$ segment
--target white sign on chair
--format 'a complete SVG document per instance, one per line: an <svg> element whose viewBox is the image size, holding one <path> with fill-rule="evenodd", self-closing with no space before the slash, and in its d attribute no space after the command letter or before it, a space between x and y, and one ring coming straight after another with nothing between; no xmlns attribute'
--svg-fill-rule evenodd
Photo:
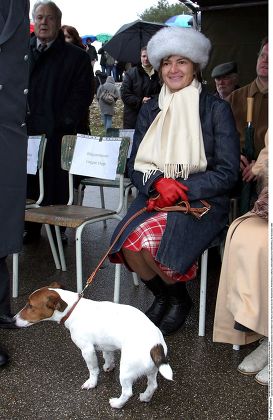
<svg viewBox="0 0 273 420"><path fill-rule="evenodd" d="M70 171L71 174L76 175L82 175L90 177L95 177L105 179L114 180L116 177L116 173L121 139L108 138L101 141L100 142L98 137L81 135L77 135L77 138L72 161Z"/></svg>
<svg viewBox="0 0 273 420"><path fill-rule="evenodd" d="M27 174L35 175L37 172L37 167L39 151L40 144L41 140L41 136L30 136L28 137L27 158Z"/></svg>

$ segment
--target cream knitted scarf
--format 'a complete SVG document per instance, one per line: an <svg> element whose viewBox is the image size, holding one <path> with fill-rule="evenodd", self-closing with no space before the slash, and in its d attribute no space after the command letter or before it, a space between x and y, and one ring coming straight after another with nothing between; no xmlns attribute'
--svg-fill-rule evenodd
<svg viewBox="0 0 273 420"><path fill-rule="evenodd" d="M202 172L206 170L207 161L206 159L199 115L199 97L201 89L201 85L195 78L190 85L172 94L167 86L163 84L159 97L159 105L160 111L146 133L139 147L135 160L134 169L143 172L144 176L143 180L146 182L149 177L158 170L162 172L166 178L176 178L180 177L187 179L190 173Z"/></svg>

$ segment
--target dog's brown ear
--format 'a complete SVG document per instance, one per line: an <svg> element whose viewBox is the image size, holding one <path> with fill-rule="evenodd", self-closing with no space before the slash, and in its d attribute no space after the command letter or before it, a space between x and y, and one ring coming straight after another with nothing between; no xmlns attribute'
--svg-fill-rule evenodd
<svg viewBox="0 0 273 420"><path fill-rule="evenodd" d="M57 282L52 282L48 287L52 288L56 288L65 289L65 287L59 283Z"/></svg>
<svg viewBox="0 0 273 420"><path fill-rule="evenodd" d="M62 300L60 296L56 293L56 295L51 295L48 297L47 306L49 308L55 310L59 310L57 311L63 312L66 308L68 306L67 303Z"/></svg>

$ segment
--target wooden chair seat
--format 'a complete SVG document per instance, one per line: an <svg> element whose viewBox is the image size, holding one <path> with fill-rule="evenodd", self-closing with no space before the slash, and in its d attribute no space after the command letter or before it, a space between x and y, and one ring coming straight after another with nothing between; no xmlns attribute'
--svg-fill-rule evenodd
<svg viewBox="0 0 273 420"><path fill-rule="evenodd" d="M76 228L88 221L102 217L109 216L116 214L116 211L112 210L92 207L72 205L54 205L50 206L45 206L33 209L25 210L25 221L52 225L65 227Z"/></svg>

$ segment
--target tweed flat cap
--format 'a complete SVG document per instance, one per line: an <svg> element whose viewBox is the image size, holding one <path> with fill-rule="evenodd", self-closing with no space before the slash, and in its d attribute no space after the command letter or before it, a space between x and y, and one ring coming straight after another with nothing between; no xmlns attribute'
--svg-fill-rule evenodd
<svg viewBox="0 0 273 420"><path fill-rule="evenodd" d="M232 73L237 73L237 66L236 62L226 62L228 63L223 63L213 68L211 75L212 78L216 78L221 77L228 75Z"/></svg>
<svg viewBox="0 0 273 420"><path fill-rule="evenodd" d="M197 30L190 28L170 27L166 27L159 30L150 40L147 45L147 54L150 62L155 70L159 69L161 60L166 57L173 55L179 55L189 59L193 62L200 65L202 70L207 64L211 47L211 44L208 38Z"/></svg>

